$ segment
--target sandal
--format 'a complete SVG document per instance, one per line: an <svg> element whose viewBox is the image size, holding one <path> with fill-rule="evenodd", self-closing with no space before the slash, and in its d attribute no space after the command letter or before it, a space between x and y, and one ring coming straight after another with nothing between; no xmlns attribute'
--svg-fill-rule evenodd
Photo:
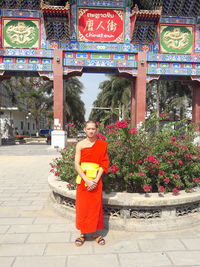
<svg viewBox="0 0 200 267"><path fill-rule="evenodd" d="M105 245L105 240L101 235L99 236L95 236L93 237L94 239L97 243L97 244L101 245Z"/></svg>
<svg viewBox="0 0 200 267"><path fill-rule="evenodd" d="M83 234L81 234L80 237L76 238L75 243L76 246L82 246L84 244L85 240L85 235Z"/></svg>

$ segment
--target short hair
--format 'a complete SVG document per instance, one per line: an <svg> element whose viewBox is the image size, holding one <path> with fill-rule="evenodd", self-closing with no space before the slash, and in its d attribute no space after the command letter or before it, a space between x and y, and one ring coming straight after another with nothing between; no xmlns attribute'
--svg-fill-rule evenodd
<svg viewBox="0 0 200 267"><path fill-rule="evenodd" d="M91 123L95 124L96 129L97 127L96 122L92 120L89 120L85 122L84 125L84 129L87 125L87 124Z"/></svg>

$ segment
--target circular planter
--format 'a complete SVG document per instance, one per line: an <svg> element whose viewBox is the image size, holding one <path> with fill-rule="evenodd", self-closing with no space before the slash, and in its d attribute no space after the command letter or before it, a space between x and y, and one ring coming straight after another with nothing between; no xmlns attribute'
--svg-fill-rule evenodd
<svg viewBox="0 0 200 267"><path fill-rule="evenodd" d="M196 225L200 223L200 189L199 187L189 194L182 190L177 196L170 193L165 194L153 193L146 194L114 192L107 194L103 193L104 217L105 225L111 229L133 231L161 231L179 229L185 227L191 227L192 225ZM58 212L71 219L75 220L75 206L76 190L69 190L67 186L67 182L61 180L52 174L50 174L48 178L48 182L51 189L50 199L53 206Z"/></svg>

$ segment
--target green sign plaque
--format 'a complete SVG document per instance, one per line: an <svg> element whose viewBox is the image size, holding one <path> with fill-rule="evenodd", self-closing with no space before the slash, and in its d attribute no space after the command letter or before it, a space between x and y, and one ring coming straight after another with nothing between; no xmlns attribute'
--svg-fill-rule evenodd
<svg viewBox="0 0 200 267"><path fill-rule="evenodd" d="M168 53L192 53L193 51L193 28L190 26L171 26L163 25L161 26L160 35L160 48L161 52Z"/></svg>
<svg viewBox="0 0 200 267"><path fill-rule="evenodd" d="M3 22L3 38L4 44L2 45L6 47L23 48L38 48L39 46L39 21L33 20L9 20L5 19Z"/></svg>

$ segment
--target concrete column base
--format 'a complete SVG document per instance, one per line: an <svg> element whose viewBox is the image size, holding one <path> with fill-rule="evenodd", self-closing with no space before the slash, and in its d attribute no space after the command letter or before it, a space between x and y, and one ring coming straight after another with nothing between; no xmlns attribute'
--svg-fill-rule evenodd
<svg viewBox="0 0 200 267"><path fill-rule="evenodd" d="M200 132L196 132L196 136L194 140L194 144L199 145L200 145Z"/></svg>
<svg viewBox="0 0 200 267"><path fill-rule="evenodd" d="M66 147L67 145L67 133L65 131L59 130L53 130L51 134L51 147L54 148L60 148L62 149Z"/></svg>

